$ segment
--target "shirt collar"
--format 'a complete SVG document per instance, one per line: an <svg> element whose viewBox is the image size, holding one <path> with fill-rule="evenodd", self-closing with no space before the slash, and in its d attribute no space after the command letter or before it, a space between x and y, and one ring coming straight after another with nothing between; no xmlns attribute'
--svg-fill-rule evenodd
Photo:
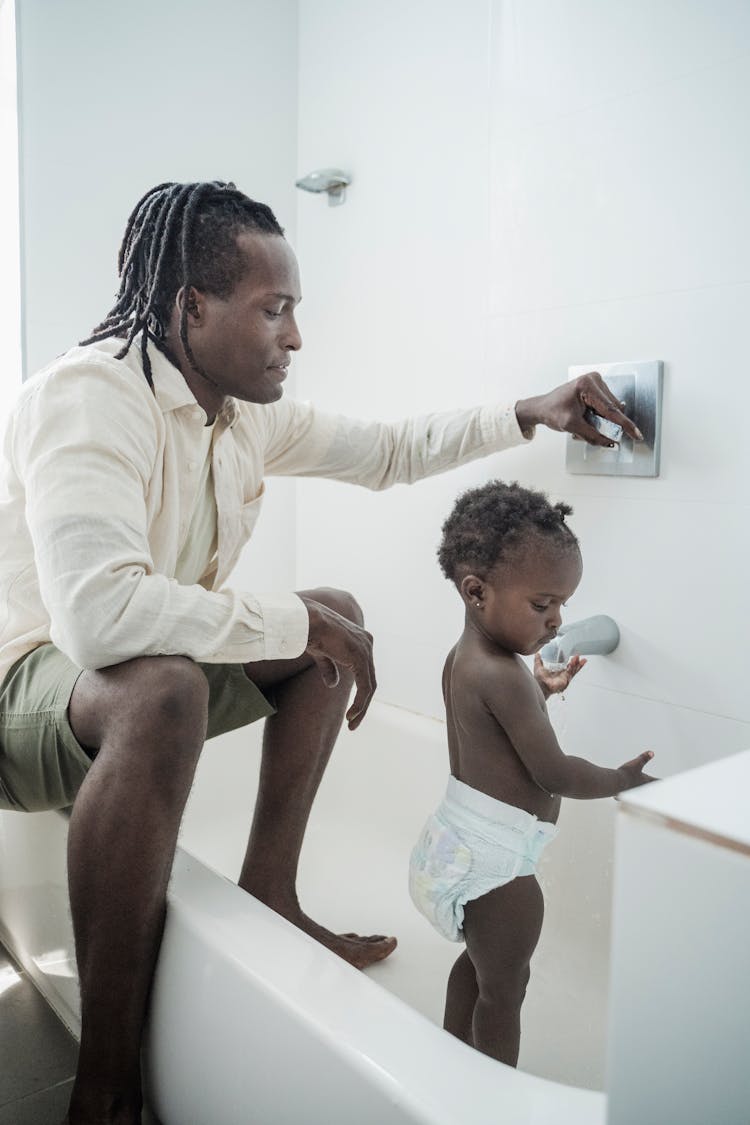
<svg viewBox="0 0 750 1125"><path fill-rule="evenodd" d="M180 371L153 342L149 342L148 348L151 364L155 396L161 410L165 413L176 410L182 407L199 405L194 395ZM223 406L217 415L217 421L221 420L226 426L233 426L238 416L237 404L233 398L227 397ZM132 346L140 351L139 339Z"/></svg>

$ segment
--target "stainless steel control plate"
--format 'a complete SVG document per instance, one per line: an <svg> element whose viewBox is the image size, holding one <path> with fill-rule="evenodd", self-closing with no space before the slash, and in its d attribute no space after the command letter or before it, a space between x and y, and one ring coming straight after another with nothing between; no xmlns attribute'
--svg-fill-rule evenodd
<svg viewBox="0 0 750 1125"><path fill-rule="evenodd" d="M624 433L619 444L611 449L589 445L568 435L566 450L566 470L578 474L639 476L659 476L659 467L663 365L661 361L647 361L581 365L568 368L570 380L591 371L598 371L617 398L625 403L624 411L635 423L643 435L643 442L635 442Z"/></svg>

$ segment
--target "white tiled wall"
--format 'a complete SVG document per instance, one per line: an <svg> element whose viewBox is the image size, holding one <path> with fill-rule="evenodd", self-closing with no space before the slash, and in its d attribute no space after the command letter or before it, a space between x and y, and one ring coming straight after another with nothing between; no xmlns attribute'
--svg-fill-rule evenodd
<svg viewBox="0 0 750 1125"><path fill-rule="evenodd" d="M642 0L624 7L612 1L579 0L554 2L507 0L493 5L493 267L493 312L501 312L615 299L631 295L746 282L750 232L745 203L748 180L748 138L741 124L747 97L747 53L750 46L750 12L745 4L724 0L715 5L666 2L650 6Z"/></svg>
<svg viewBox="0 0 750 1125"><path fill-rule="evenodd" d="M480 0L465 4L301 2L300 170L339 163L355 176L345 207L330 210L316 197L299 198L298 233L305 297L299 391L328 407L374 418L537 393L565 380L570 365L654 358L665 361L661 476L654 480L572 476L565 471L564 438L544 430L532 444L413 487L375 495L328 483L302 482L298 495L298 583L338 583L357 592L375 636L380 699L440 717L442 658L461 628L461 606L433 561L441 525L458 491L497 474L571 501L584 555L584 579L568 610L569 620L603 611L618 620L623 639L615 655L592 659L554 720L570 750L615 762L648 745L658 752L653 772L671 773L750 745L750 720L743 663L750 448L741 427L750 407L745 335L750 284L750 138L744 123L750 90L750 7L730 0L713 5L581 0Z"/></svg>

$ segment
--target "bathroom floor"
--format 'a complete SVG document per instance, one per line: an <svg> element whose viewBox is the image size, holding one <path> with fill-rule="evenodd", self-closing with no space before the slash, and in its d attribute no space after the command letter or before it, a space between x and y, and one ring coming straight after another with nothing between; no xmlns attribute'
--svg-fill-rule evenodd
<svg viewBox="0 0 750 1125"><path fill-rule="evenodd" d="M25 972L19 968L4 948L0 946L0 1077L0 1125L60 1125L67 1109L77 1054L77 1043L37 990Z"/></svg>
<svg viewBox="0 0 750 1125"><path fill-rule="evenodd" d="M19 967L8 951L0 943L0 1125L61 1125L68 1107L78 1051L77 1041L39 992L23 969ZM147 1104L143 1110L143 1125L161 1125Z"/></svg>

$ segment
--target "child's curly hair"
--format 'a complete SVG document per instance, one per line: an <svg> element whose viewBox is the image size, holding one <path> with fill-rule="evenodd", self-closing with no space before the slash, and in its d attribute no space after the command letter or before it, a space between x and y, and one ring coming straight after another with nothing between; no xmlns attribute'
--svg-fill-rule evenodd
<svg viewBox="0 0 750 1125"><path fill-rule="evenodd" d="M572 513L572 508L564 502L552 504L544 493L522 487L516 482L509 484L495 479L484 485L467 491L459 496L453 510L442 527L442 540L438 550L438 561L445 576L452 581L459 581L463 574L474 572L484 577L509 554L510 550L530 533L557 540L562 550L578 545L577 538L565 522L565 517Z"/></svg>

